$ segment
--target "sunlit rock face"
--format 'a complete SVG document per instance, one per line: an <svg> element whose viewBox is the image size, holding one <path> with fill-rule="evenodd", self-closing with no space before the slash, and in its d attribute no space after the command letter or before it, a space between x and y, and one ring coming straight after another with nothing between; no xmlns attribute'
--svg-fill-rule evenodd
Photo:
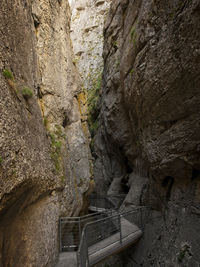
<svg viewBox="0 0 200 267"><path fill-rule="evenodd" d="M195 234L199 231L200 219L199 215L200 199L199 195L200 181L200 153L199 149L200 139L200 93L199 89L200 81L200 71L198 67L200 60L199 45L200 37L199 18L200 0L168 2L164 1L118 1L112 1L111 8L104 30L104 76L101 103L100 125L96 139L96 151L95 178L98 192L110 192L113 187L115 192L126 192L127 196L124 205L149 205L158 212L149 223L146 229L146 234L135 250L130 250L123 259L122 266L172 266L199 266L200 259L198 251L200 242L199 235Z"/></svg>
<svg viewBox="0 0 200 267"><path fill-rule="evenodd" d="M58 220L60 216L78 215L84 205L83 196L87 192L90 181L90 154L87 140L81 120L84 97L83 95L80 102L81 89L79 76L73 62L73 54L69 35L71 14L69 6L67 1L30 1L14 1L1 1L0 6L0 93L0 225L0 267L11 266L15 267L30 266L55 266L57 258L59 244L58 235ZM28 96L24 88L32 92L32 96ZM9 70L10 76L4 72L5 69Z"/></svg>
<svg viewBox="0 0 200 267"><path fill-rule="evenodd" d="M74 54L74 63L78 68L82 79L83 85L85 89L89 89L93 86L94 82L102 72L103 68L103 60L102 56L103 48L103 32L104 20L108 13L111 0L106 0L102 1L96 0L71 0L72 19L71 20L71 37L73 46Z"/></svg>

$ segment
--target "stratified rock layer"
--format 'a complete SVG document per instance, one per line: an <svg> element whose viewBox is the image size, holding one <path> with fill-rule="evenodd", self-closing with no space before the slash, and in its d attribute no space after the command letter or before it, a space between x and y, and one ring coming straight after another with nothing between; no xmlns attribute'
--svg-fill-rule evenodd
<svg viewBox="0 0 200 267"><path fill-rule="evenodd" d="M55 266L59 246L58 233L58 222L59 216L79 214L84 204L83 196L88 190L90 178L90 154L87 140L82 126L80 113L82 106L78 102L80 91L80 83L76 68L72 62L73 58L69 35L70 11L67 1L31 1L7 1L3 0L0 4L0 70L0 157L0 267L11 266L15 267L30 266ZM26 95L31 90L34 95Z"/></svg>
<svg viewBox="0 0 200 267"><path fill-rule="evenodd" d="M200 39L200 27L199 20L200 0L186 1L135 1L112 1L110 14L106 22L104 33L105 40L104 49L104 60L105 64L100 118L101 124L96 137L96 151L95 178L97 186L97 191L106 193L109 187L113 188L113 179L121 178L122 182L115 191L123 191L128 192L124 205L149 205L158 212L159 219L152 220L147 226L146 234L135 251L130 251L130 257L124 257L123 266L173 266L199 266L199 248L200 240L198 235L200 220L200 148L200 71L199 67L200 59L199 43Z"/></svg>

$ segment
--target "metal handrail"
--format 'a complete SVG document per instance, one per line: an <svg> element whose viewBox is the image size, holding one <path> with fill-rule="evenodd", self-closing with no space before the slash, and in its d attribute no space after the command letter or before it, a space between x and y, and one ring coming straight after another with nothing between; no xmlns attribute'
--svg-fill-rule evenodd
<svg viewBox="0 0 200 267"><path fill-rule="evenodd" d="M94 194L89 196L89 203L95 205L99 204L100 206L99 210L101 211L79 217L60 217L60 251L77 251L77 263L79 267L88 267L90 264L89 259L92 254L93 256L92 265L94 262L94 255L91 251L91 246L106 238L111 236L116 237L120 244L123 246L125 244L122 242L128 242L123 239L138 230L140 235L141 233L138 227L143 230L144 212L142 211L148 208L143 206L139 207L135 207L128 211L120 211L119 209L126 195L125 194L107 195L96 195ZM89 254L89 246L90 247L90 256ZM107 253L108 254L111 253L109 250ZM128 231L127 232L126 227L128 227ZM96 263L98 261L95 259ZM138 236L138 233L135 235Z"/></svg>
<svg viewBox="0 0 200 267"><path fill-rule="evenodd" d="M79 217L61 217L59 221L59 225L60 245L60 252L67 251L76 251L78 248L79 243L80 245L81 235L82 231L86 223L90 222L91 221L96 221L100 218L99 217L103 218L112 215L115 213L116 207L113 203L109 202L109 196L97 195L91 195L91 198L98 199L103 199L104 201L105 209L103 209L103 214L101 210L101 212L97 212ZM111 195L111 197L120 198L123 196L119 194L120 195Z"/></svg>
<svg viewBox="0 0 200 267"><path fill-rule="evenodd" d="M106 194L101 195L95 194L90 194L89 197L89 199L92 198L100 199L105 198L117 197L121 197L122 198L123 197L124 198L128 195L126 194L108 194L110 195Z"/></svg>
<svg viewBox="0 0 200 267"><path fill-rule="evenodd" d="M119 209L122 203L126 196L125 194L117 194L103 195L99 195L93 194L89 196L89 206L93 208L93 210L99 211L97 210L104 208L104 210L112 209L115 210Z"/></svg>
<svg viewBox="0 0 200 267"><path fill-rule="evenodd" d="M120 213L113 215L107 217L102 219L96 220L93 222L87 223L84 228L83 231L84 233L84 231L87 227L96 223L98 223L104 221L106 219L110 219L120 216L125 216L132 213L137 211L138 210L145 209L149 208L145 206L138 206L140 207L136 207L132 210Z"/></svg>
<svg viewBox="0 0 200 267"><path fill-rule="evenodd" d="M81 216L77 217L79 216L75 217L60 217L60 220L69 219L77 219L81 218L82 219L90 217L95 216L101 213L99 212L94 213L85 215L84 215L80 217Z"/></svg>
<svg viewBox="0 0 200 267"><path fill-rule="evenodd" d="M61 217L59 223L60 246L60 252L69 251L75 251L77 250L80 243L82 230L83 230L84 226L88 223L95 220L95 221L99 219L99 218L103 218L110 215L112 213L109 211L105 213L100 213L100 212L92 214L90 214L80 217Z"/></svg>
<svg viewBox="0 0 200 267"><path fill-rule="evenodd" d="M113 227L110 228L110 236L113 235L113 232L118 232L119 234L119 240L121 244L122 242L123 237L122 228L122 222L121 224L122 218L123 218L127 220L130 220L130 215L134 213L136 213L140 216L140 220L137 220L137 226L140 226L142 229L143 227L142 209L147 209L147 207L137 207L133 209L133 210L109 216L105 218L97 220L93 222L88 223L84 226L81 237L80 244L78 249L77 258L78 266L85 267L89 266L89 255L88 250L89 246L98 242L99 242L99 237L96 238L96 241L95 239L95 235L91 235L94 240L89 240L89 233L91 234L92 227L95 226L94 228L97 229L103 225L103 222L113 223Z"/></svg>

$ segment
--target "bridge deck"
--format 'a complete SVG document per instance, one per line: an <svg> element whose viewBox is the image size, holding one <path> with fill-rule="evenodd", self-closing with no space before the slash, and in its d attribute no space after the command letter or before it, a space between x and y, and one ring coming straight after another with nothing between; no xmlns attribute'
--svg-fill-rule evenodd
<svg viewBox="0 0 200 267"><path fill-rule="evenodd" d="M116 253L135 243L141 236L142 235L142 231L135 225L126 220L127 219L122 218L121 224L122 230L122 241L120 244L120 233L118 232L114 234L109 237L104 239L93 245L89 247L89 266L91 266ZM77 265L77 259L76 252L66 252L60 254L59 261L56 267L76 267Z"/></svg>
<svg viewBox="0 0 200 267"><path fill-rule="evenodd" d="M128 221L123 218L121 223L122 231L122 243L120 243L120 234L119 232L105 239L104 239L97 243L89 247L89 258L90 266L91 266L116 253L117 253L122 250L134 243L141 237L142 233L142 232L137 226L132 224Z"/></svg>
<svg viewBox="0 0 200 267"><path fill-rule="evenodd" d="M57 267L77 267L77 253L75 252L63 252L59 254L59 257L58 262L56 266Z"/></svg>

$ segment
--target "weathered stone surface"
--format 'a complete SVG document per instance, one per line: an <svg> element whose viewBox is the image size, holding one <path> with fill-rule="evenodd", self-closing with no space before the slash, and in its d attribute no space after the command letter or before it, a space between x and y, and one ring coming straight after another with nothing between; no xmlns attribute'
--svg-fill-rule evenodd
<svg viewBox="0 0 200 267"><path fill-rule="evenodd" d="M7 1L3 0L0 4L0 100L0 231L0 267L11 266L15 267L30 266L55 266L58 253L58 222L59 216L78 214L84 205L83 197L87 192L90 182L90 155L87 138L84 133L84 126L81 121L81 108L77 100L81 90L79 77L72 61L73 56L69 34L70 12L68 1ZM29 88L33 93L32 97L23 96L23 87ZM3 73L4 68L12 72L14 79L7 79Z"/></svg>
<svg viewBox="0 0 200 267"><path fill-rule="evenodd" d="M70 20L71 22L70 10L67 2L63 1L61 5L55 2L54 5L50 5L44 1L34 1L33 10L37 17L41 17L40 24L36 29L38 57L39 63L39 69L42 76L40 87L40 104L43 115L47 121L47 128L57 136L64 135L64 144L66 151L67 162L64 164L68 165L66 170L68 178L73 183L67 189L71 191L73 187L77 192L77 198L81 201L81 194L87 190L90 176L90 166L89 162L91 159L86 131L83 131L84 126L81 122L83 117L81 113L85 113L79 101L79 96L81 93L81 84L78 72L73 63L73 55L70 36Z"/></svg>
<svg viewBox="0 0 200 267"><path fill-rule="evenodd" d="M146 191L148 183L148 179L147 178L133 172L129 175L128 186L130 189L124 201L122 206L127 207L129 207L129 205L134 206L132 205L139 206L140 206L143 201L144 203L145 194L146 196Z"/></svg>
<svg viewBox="0 0 200 267"><path fill-rule="evenodd" d="M96 0L71 0L70 3L72 14L70 32L74 54L73 63L78 68L81 78L81 85L85 94L81 93L78 96L78 101L81 112L81 119L84 133L93 144L93 131L95 131L97 127L97 122L92 113L95 113L96 118L98 115L98 111L93 109L99 109L92 102L98 100L98 95L97 91L99 91L101 86L101 79L103 68L103 59L102 55L103 51L103 31L104 21L109 9L111 0L98 1ZM93 162L91 161L91 171L93 168ZM87 124L89 123L90 133L89 133ZM92 95L92 101L90 99Z"/></svg>
<svg viewBox="0 0 200 267"><path fill-rule="evenodd" d="M128 175L130 188L127 198L128 202L144 205L149 205L158 211L163 219L148 226L144 238L135 252L129 251L132 258L136 257L137 261L124 259L123 266L137 266L141 264L145 266L199 266L199 237L193 233L198 229L200 221L199 213L200 199L198 194L200 183L200 156L199 152L200 136L200 79L198 66L200 62L199 44L200 38L199 20L200 0L188 1L131 1L125 0L123 1L112 1L111 9L104 30L105 41L104 46L104 77L101 104L101 122L96 139L96 157L95 178L97 186L97 190L106 192L115 177ZM136 173L137 179L131 182L131 173ZM144 183L138 178L144 179ZM150 232L157 237L151 236Z"/></svg>
<svg viewBox="0 0 200 267"><path fill-rule="evenodd" d="M72 0L70 5L72 10L71 29L71 35L74 53L74 64L76 64L81 75L83 85L86 90L91 88L94 84L95 80L101 75L103 68L103 60L102 56L103 48L103 31L104 21L109 9L110 4L111 0L97 1L99 0Z"/></svg>

